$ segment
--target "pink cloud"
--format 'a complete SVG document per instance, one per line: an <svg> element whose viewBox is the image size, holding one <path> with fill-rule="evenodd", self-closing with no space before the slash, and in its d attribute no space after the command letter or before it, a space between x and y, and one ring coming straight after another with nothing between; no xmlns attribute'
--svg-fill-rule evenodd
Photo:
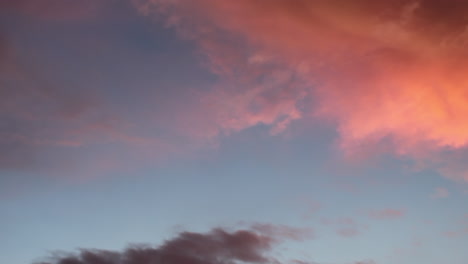
<svg viewBox="0 0 468 264"><path fill-rule="evenodd" d="M358 222L352 218L346 217L342 218L338 218L334 219L326 218L322 219L321 222L323 224L331 227L335 229L336 234L337 234L342 237L348 238L353 237L360 235L363 231L369 228L368 225L364 224Z"/></svg>
<svg viewBox="0 0 468 264"><path fill-rule="evenodd" d="M400 1L396 3L368 1L278 0L273 1L255 0L224 1L204 0L196 2L152 0L135 1L142 13L166 16L168 25L175 27L183 37L196 42L201 52L205 54L209 67L223 78L222 87L211 93L213 111L219 114L214 117L218 133L242 130L259 124L270 125L272 134L281 133L292 122L311 116L334 121L340 134L339 145L347 156L362 155L370 150L391 152L397 155L431 163L438 152L466 149L468 142L468 108L466 71L468 67L465 59L468 55L464 47L467 37L464 14L468 6L464 1ZM447 158L436 169L450 177L461 180L467 180L466 169L453 171ZM441 8L451 11L451 17L435 11Z"/></svg>
<svg viewBox="0 0 468 264"><path fill-rule="evenodd" d="M271 237L278 237L283 239L285 238L291 240L301 241L313 238L314 234L313 229L309 228L301 228L293 227L282 225L276 225L260 223L250 225L251 229L262 234L267 235Z"/></svg>
<svg viewBox="0 0 468 264"><path fill-rule="evenodd" d="M444 232L443 234L448 237L452 238L466 236L468 235L468 228L466 228L462 229L449 231Z"/></svg>
<svg viewBox="0 0 468 264"><path fill-rule="evenodd" d="M468 234L468 214L465 214L460 220L458 224L458 227L455 227L454 229L447 231L443 233L444 235L450 237L454 237L467 236Z"/></svg>
<svg viewBox="0 0 468 264"><path fill-rule="evenodd" d="M382 220L397 219L402 217L405 215L405 211L404 210L396 209L384 209L382 210L373 210L369 212L369 216L372 218L380 220Z"/></svg>
<svg viewBox="0 0 468 264"><path fill-rule="evenodd" d="M338 234L343 237L354 237L358 235L360 233L358 229L354 228L342 228L338 230L337 229L337 234Z"/></svg>
<svg viewBox="0 0 468 264"><path fill-rule="evenodd" d="M164 17L168 26L175 28L181 37L195 43L200 53L205 55L203 63L220 78L208 92L197 93L189 103L180 107L165 126L174 137L170 139L148 136L120 121L113 125L103 124L114 115L100 111L100 102L90 94L83 97L68 94L59 88L41 88L33 84L12 58L16 50L0 37L0 68L7 76L21 82L23 88L2 87L1 112L21 123L19 131L6 131L2 138L12 145L21 145L16 154L5 147L5 153L10 153L0 163L18 165L32 162L22 160L24 152L40 151L38 146L79 148L105 142L123 143L156 156L156 147L170 153L184 143L194 148L204 145L216 145L217 138L260 125L267 126L273 136L284 133L292 123L313 118L333 121L340 135L339 144L342 151L351 156L378 151L386 151L416 160L423 167L433 167L446 176L456 180L468 180L468 168L464 161L467 155L467 88L465 51L466 33L464 22L466 3L454 0L441 3L435 0L419 1L402 0L392 4L367 0L344 1L302 0L246 0L230 1L202 0L198 1L134 0L135 5L143 14ZM0 1L0 7L17 13L47 20L78 20L96 17L109 1L46 0L42 1L22 0L18 1ZM450 18L435 11L441 7L451 11Z"/></svg>
<svg viewBox="0 0 468 264"><path fill-rule="evenodd" d="M432 197L435 198L439 199L446 198L450 195L449 191L445 188L439 187L440 188L436 188L435 192L433 193Z"/></svg>
<svg viewBox="0 0 468 264"><path fill-rule="evenodd" d="M303 202L305 203L306 209L305 207L305 211L302 215L302 216L304 219L309 220L316 216L323 206L320 202L307 199L306 198Z"/></svg>

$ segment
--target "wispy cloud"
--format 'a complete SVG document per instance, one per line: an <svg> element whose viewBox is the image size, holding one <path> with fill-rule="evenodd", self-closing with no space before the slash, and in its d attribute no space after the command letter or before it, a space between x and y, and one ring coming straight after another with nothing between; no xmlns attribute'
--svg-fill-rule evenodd
<svg viewBox="0 0 468 264"><path fill-rule="evenodd" d="M450 194L450 193L446 188L438 187L440 188L436 188L432 196L434 198L440 199L445 198L447 198Z"/></svg>
<svg viewBox="0 0 468 264"><path fill-rule="evenodd" d="M274 263L317 264L321 263L328 264L328 262L322 262L298 260L281 260L275 257L276 246L280 243L290 239L297 240L297 235L291 236L292 233L298 233L299 229L283 226L278 226L267 224L257 224L251 229L232 230L216 228L206 233L189 232L185 231L155 247L147 245L129 247L122 251L113 251L93 249L82 249L77 253L67 253L61 252L45 258L36 264L66 264L70 263L77 264L132 264L136 263L141 264L177 263L194 264L210 263L215 264L227 264L240 262L249 263ZM359 261L352 263L361 264L370 264L376 262L370 261Z"/></svg>
<svg viewBox="0 0 468 264"><path fill-rule="evenodd" d="M372 218L381 220L396 219L403 217L405 215L405 211L404 210L396 209L385 209L381 210L373 210L369 212L369 216Z"/></svg>
<svg viewBox="0 0 468 264"><path fill-rule="evenodd" d="M87 19L96 16L101 8L107 0L84 0L79 2L71 0L45 0L41 1L27 0L20 0L14 1L2 0L0 3L0 9L11 11L36 18L50 20L76 20Z"/></svg>
<svg viewBox="0 0 468 264"><path fill-rule="evenodd" d="M359 223L354 219L349 217L344 217L342 218L331 219L329 218L324 218L321 220L322 224L333 227L337 235L347 238L354 237L359 235L365 230L369 228L368 225Z"/></svg>
<svg viewBox="0 0 468 264"><path fill-rule="evenodd" d="M150 128L145 130L135 126L133 120L112 107L110 91L103 92L90 84L92 76L84 74L82 80L72 80L74 75L82 75L75 69L91 67L95 65L81 65L83 61L71 54L65 64L76 65L76 68L61 64L63 71L56 65L64 62L55 57L55 51L46 59L38 54L57 44L55 37L59 35L58 39L67 38L61 35L67 30L73 31L79 41L70 41L64 50L81 51L86 54L95 54L87 45L88 39L79 36L96 38L96 42L103 42L103 46L114 48L115 43L104 34L90 37L94 32L87 32L86 25L96 23L103 27L103 31L111 29L96 22L100 19L114 21L118 19L105 12L113 12L111 1L105 0L74 1L48 0L42 1L20 0L18 1L0 1L0 10L9 14L7 20L12 21L12 26L1 26L0 35L0 170L18 170L68 178L88 178L137 167L153 166L172 154L177 147L169 142L147 132ZM23 41L35 34L40 34L41 38L40 44L30 44Z"/></svg>
<svg viewBox="0 0 468 264"><path fill-rule="evenodd" d="M302 241L308 239L314 238L314 231L310 228L301 228L293 227L282 225L277 225L261 223L251 224L251 229L257 232L267 235L271 237L276 237L285 238L291 240Z"/></svg>

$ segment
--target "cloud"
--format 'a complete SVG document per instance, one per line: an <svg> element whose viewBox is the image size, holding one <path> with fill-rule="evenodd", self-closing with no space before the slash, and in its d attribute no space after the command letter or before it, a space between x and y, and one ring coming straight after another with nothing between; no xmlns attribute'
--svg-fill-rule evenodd
<svg viewBox="0 0 468 264"><path fill-rule="evenodd" d="M454 227L454 229L447 231L443 233L445 236L452 237L460 237L467 236L468 234L468 214L463 215L457 224L457 227Z"/></svg>
<svg viewBox="0 0 468 264"><path fill-rule="evenodd" d="M251 230L244 230L228 231L220 228L216 228L207 233L183 232L174 238L166 241L161 245L157 247L145 246L140 246L130 247L120 252L103 250L83 249L77 254L62 254L58 256L53 256L50 260L40 263L45 264L118 264L156 264L160 263L173 264L181 263L190 264L233 264L238 262L255 263L275 263L275 259L267 254L272 252L274 244L288 237L279 237L275 235L281 236L281 232L274 235L261 233Z"/></svg>
<svg viewBox="0 0 468 264"><path fill-rule="evenodd" d="M179 137L188 145L216 144L216 138L260 125L269 127L271 135L283 134L293 122L315 118L333 121L340 135L339 146L347 156L356 156L375 151L386 151L414 160L423 167L432 167L453 180L468 181L468 169L463 161L468 155L468 121L466 65L468 37L465 12L468 7L467 1L398 0L391 3L367 0L337 1L313 0L247 0L229 1L201 0L196 2L176 0L132 0L141 13L164 18L167 25L175 28L181 37L196 44L200 53L205 54L203 63L220 78L208 92L197 93L191 104L175 107L175 118L166 124L158 124ZM0 34L0 65L1 81L0 118L8 129L2 130L2 152L8 153L0 164L16 167L34 163L26 157L42 151L38 146L80 147L95 144L103 139L140 145L143 141L171 152L174 147L165 140L141 135L130 130L125 120L115 121L116 115L101 111L99 100L83 91L72 93L78 88L63 89L62 84L43 79L39 71L27 69L15 57L16 51L5 34ZM0 1L0 8L20 17L25 16L47 20L78 20L97 17L109 1L33 0L7 1Z"/></svg>
<svg viewBox="0 0 468 264"><path fill-rule="evenodd" d="M319 263L312 261L306 261L294 259L290 261L292 262L290 263L297 264L319 264Z"/></svg>
<svg viewBox="0 0 468 264"><path fill-rule="evenodd" d="M13 170L43 176L81 180L144 167L157 166L173 153L177 147L153 133L149 124L141 125L133 121L138 117L126 115L129 111L120 106L114 107L115 88L105 89L112 80L96 81L96 74L104 76L109 66L105 65L106 55L96 56L98 48L119 49L114 53L110 52L112 57L119 56L134 59L132 51L127 46L123 48L108 34L117 22L127 18L108 13L123 14L122 8L132 8L128 3L104 0L86 0L82 1L66 0L49 0L39 1L29 0L9 1L0 0L1 12L8 13L7 22L0 27L0 171ZM40 41L28 43L28 39L39 37ZM7 189L11 186L2 186L0 189ZM4 174L2 178L14 177ZM130 93L140 93L134 89ZM139 16L135 11L132 15Z"/></svg>
<svg viewBox="0 0 468 264"><path fill-rule="evenodd" d="M345 217L343 218L335 218L337 219L323 218L321 221L322 224L333 227L338 235L345 238L354 237L360 235L363 231L364 230L369 228L367 225L356 222L353 218Z"/></svg>
<svg viewBox="0 0 468 264"><path fill-rule="evenodd" d="M360 261L354 263L356 264L376 264L376 262L372 260L363 260L365 261Z"/></svg>
<svg viewBox="0 0 468 264"><path fill-rule="evenodd" d="M157 246L143 245L137 245L131 246L121 251L114 251L94 249L81 249L76 253L57 252L34 263L39 264L163 264L227 264L244 263L263 264L270 263L279 264L283 263L304 264L326 264L330 262L307 261L298 259L280 260L277 256L276 246L290 239L297 240L297 236L291 236L290 231L301 233L300 229L269 224L257 224L250 228L234 230L215 228L205 233L191 232L185 231ZM354 264L376 264L371 260L352 262Z"/></svg>
<svg viewBox="0 0 468 264"><path fill-rule="evenodd" d="M276 225L261 223L251 224L251 229L262 234L267 235L271 237L275 237L286 238L292 240L301 241L313 238L314 234L313 230L310 228L299 228L282 225Z"/></svg>
<svg viewBox="0 0 468 264"><path fill-rule="evenodd" d="M351 228L342 228L338 230L337 229L337 234L338 234L343 237L354 237L358 235L360 233L358 229L350 227Z"/></svg>
<svg viewBox="0 0 468 264"><path fill-rule="evenodd" d="M76 91L73 86L45 76L39 68L26 65L17 56L18 50L10 45L6 47L2 53L0 63L5 66L0 68L0 80L2 84L0 88L0 146L0 169L28 169L41 170L50 165L54 167L59 167L64 164L57 161L67 156L73 156L75 151L81 147L94 143L115 142L134 142L136 138L126 134L122 128L126 126L125 122L109 111L105 110L101 100L92 91L83 89ZM69 149L69 152L59 154L56 160L51 164L38 159L44 158L52 152L62 152L63 149Z"/></svg>
<svg viewBox="0 0 468 264"><path fill-rule="evenodd" d="M323 206L320 202L306 198L301 198L302 201L301 202L305 207L305 209L303 213L302 214L302 218L304 218L306 220L310 220L317 215L317 213L321 210Z"/></svg>
<svg viewBox="0 0 468 264"><path fill-rule="evenodd" d="M446 198L450 195L449 191L445 188L439 187L438 189L437 187L433 195L431 196L434 198L443 199L441 198Z"/></svg>
<svg viewBox="0 0 468 264"><path fill-rule="evenodd" d="M381 150L417 160L432 161L434 153L466 149L468 142L468 80L465 73L468 69L467 58L468 33L466 17L468 2L460 0L439 1L433 0L411 0L385 1L357 0L352 1L298 0L251 0L229 1L203 0L197 2L153 0L134 1L142 13L167 17L167 24L177 29L181 36L197 43L211 70L224 78L223 87L211 93L218 114L215 119L220 131L236 131L260 124L269 125L273 134L282 133L290 123L310 116L334 121L340 134L339 146L349 156L362 154L364 149ZM464 172L450 176L465 181L468 174Z"/></svg>
<svg viewBox="0 0 468 264"><path fill-rule="evenodd" d="M42 74L42 68L31 65L24 61L23 53L28 54L19 47L17 35L12 33L13 29L7 26L0 28L0 123L0 169L16 169L36 167L37 163L36 158L45 146L64 147L75 147L83 145L83 139L73 136L65 135L67 130L71 130L82 122L84 117L96 106L96 99L92 93L72 91L69 87L64 87L54 79L49 79ZM23 15L36 18L53 19L74 19L82 16L88 1L84 1L80 4L74 3L77 1L56 1L52 0L40 1L23 0L15 1L0 0L0 7L3 12L9 12L9 19L19 18Z"/></svg>
<svg viewBox="0 0 468 264"><path fill-rule="evenodd" d="M402 217L405 215L405 211L404 210L394 209L386 209L382 210L373 210L369 212L369 216L372 218L380 220L397 219Z"/></svg>
<svg viewBox="0 0 468 264"><path fill-rule="evenodd" d="M18 0L14 1L4 0L0 0L0 9L16 12L20 14L35 18L50 20L70 21L75 20L80 20L95 17L106 0L85 0L81 1L67 0L44 0L40 1L28 0Z"/></svg>

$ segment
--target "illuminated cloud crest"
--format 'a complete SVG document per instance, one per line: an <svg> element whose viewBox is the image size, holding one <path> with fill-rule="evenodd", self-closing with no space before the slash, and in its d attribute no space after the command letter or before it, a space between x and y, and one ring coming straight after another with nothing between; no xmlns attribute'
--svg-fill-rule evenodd
<svg viewBox="0 0 468 264"><path fill-rule="evenodd" d="M468 42L467 18L468 2L460 0L439 1L433 0L400 0L396 1L346 0L329 1L321 0L255 0L221 1L212 0L190 1L139 0L134 1L142 13L166 16L168 25L175 27L183 37L196 42L212 70L223 77L223 85L210 94L213 109L218 115L214 117L222 131L236 131L260 124L270 125L272 134L283 132L292 121L311 116L334 120L340 133L340 147L350 156L365 153L362 149L382 150L425 162L433 160L436 153L465 149L468 144L468 108L467 48ZM451 175L447 157L442 156L439 171L455 179L468 180L468 175L463 171Z"/></svg>

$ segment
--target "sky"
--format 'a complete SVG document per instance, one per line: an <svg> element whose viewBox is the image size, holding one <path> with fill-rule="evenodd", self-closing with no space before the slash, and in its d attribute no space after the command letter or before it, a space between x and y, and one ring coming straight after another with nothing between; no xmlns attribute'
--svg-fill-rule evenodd
<svg viewBox="0 0 468 264"><path fill-rule="evenodd" d="M0 0L0 263L11 264L437 264L468 264L468 75L468 1L462 0L122 0Z"/></svg>

